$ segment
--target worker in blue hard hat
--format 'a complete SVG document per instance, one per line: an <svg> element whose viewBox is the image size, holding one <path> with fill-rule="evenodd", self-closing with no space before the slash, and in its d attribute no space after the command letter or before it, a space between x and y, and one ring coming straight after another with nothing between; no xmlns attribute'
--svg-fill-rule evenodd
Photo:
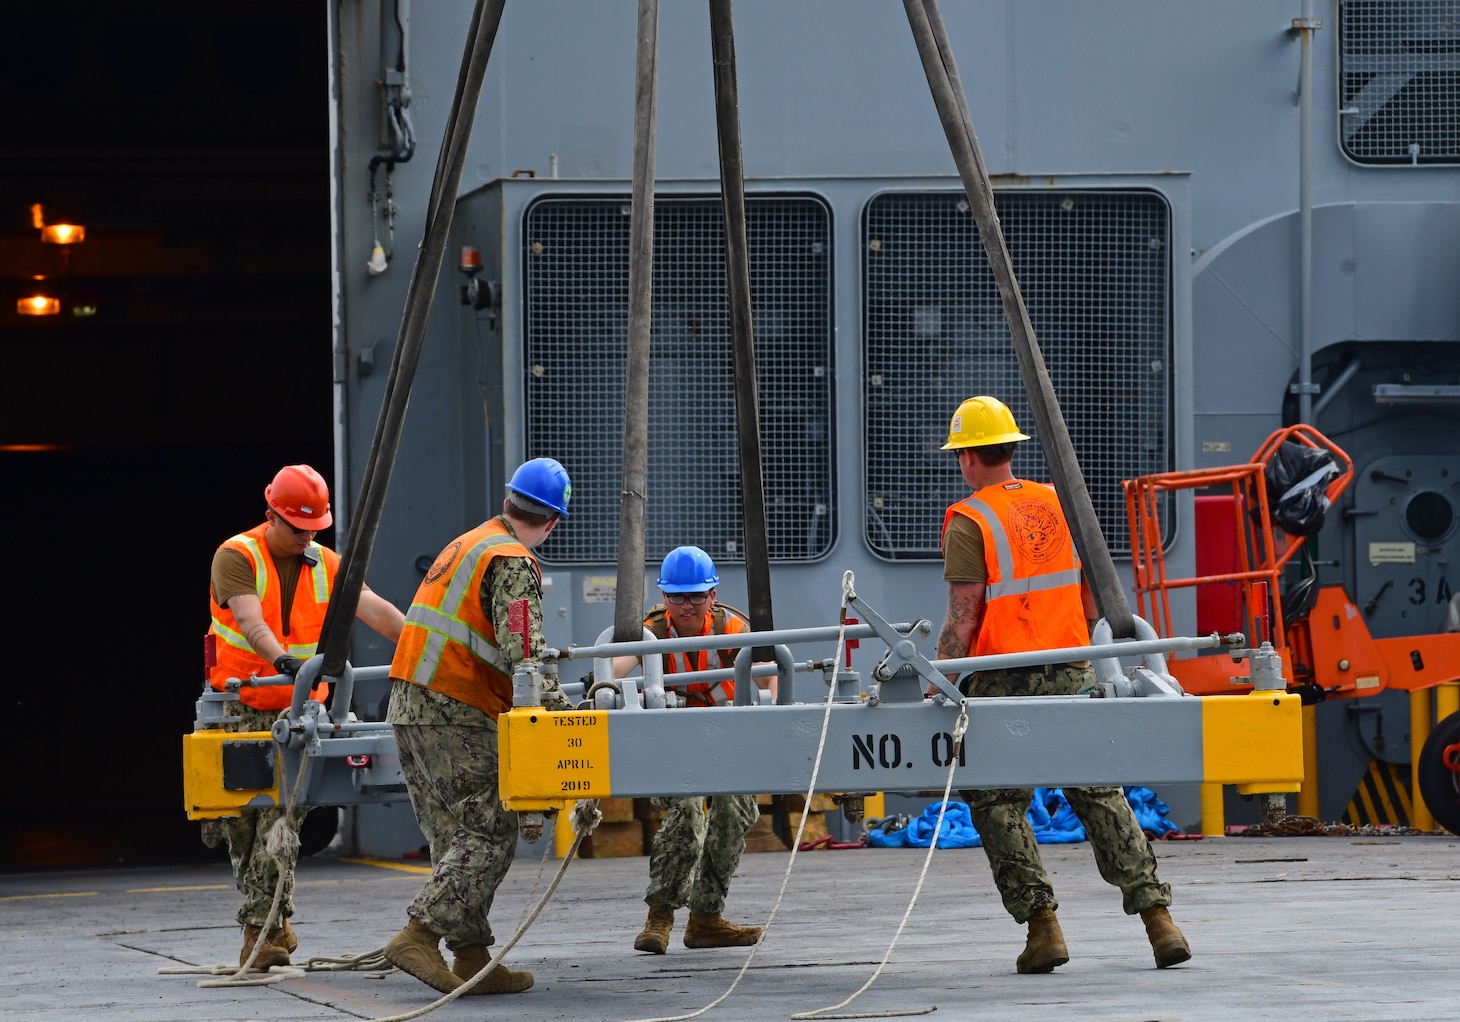
<svg viewBox="0 0 1460 1022"><path fill-rule="evenodd" d="M494 895L516 854L518 818L501 804L498 786L497 717L512 706L512 675L518 663L537 662L544 648L541 571L532 553L566 516L572 489L566 469L553 458L536 458L520 466L508 483L501 513L446 546L427 573L414 598L391 667L392 693L388 710L411 803L431 853L432 874L409 907L407 925L385 946L385 956L393 965L445 994L474 979L471 994L509 994L531 988L533 975L498 964L482 976L494 938L488 918ZM572 708L552 675L546 675L542 702L547 709ZM439 947L443 938L455 959L448 969Z"/></svg>
<svg viewBox="0 0 1460 1022"><path fill-rule="evenodd" d="M644 928L635 940L634 949L655 954L666 953L676 909L688 906L690 913L683 940L688 949L753 945L761 938L762 927L736 925L722 916L729 886L745 846L745 837L760 815L755 795L719 795L706 797L652 798L651 805L667 813L654 838L650 856L650 881L645 898L649 913ZM644 624L658 638L736 634L750 630L744 615L716 601L719 576L710 555L697 546L680 546L665 556L657 582L664 600L649 611ZM685 696L690 706L723 706L734 700L734 684L729 680L688 685ZM709 669L711 663L708 651L663 655L665 675ZM616 677L629 673L638 661L633 657L619 657L614 663ZM732 667L738 649L720 650L714 665L725 668Z"/></svg>

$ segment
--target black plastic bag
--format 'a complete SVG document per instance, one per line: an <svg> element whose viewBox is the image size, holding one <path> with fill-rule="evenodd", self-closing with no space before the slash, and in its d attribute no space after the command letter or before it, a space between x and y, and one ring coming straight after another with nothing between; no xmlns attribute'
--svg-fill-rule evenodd
<svg viewBox="0 0 1460 1022"><path fill-rule="evenodd" d="M1330 504L1325 493L1328 483L1340 474L1340 469L1329 451L1286 440L1265 466L1265 480L1274 523L1289 535L1306 536L1320 531Z"/></svg>

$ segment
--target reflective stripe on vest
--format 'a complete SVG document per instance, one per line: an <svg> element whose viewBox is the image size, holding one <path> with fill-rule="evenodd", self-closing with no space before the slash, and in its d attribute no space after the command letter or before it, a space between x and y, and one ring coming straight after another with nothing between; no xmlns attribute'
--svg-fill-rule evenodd
<svg viewBox="0 0 1460 1022"><path fill-rule="evenodd" d="M452 578L442 599L442 609L414 603L406 616L406 624L418 626L430 632L421 654L408 680L430 687L434 679L446 642L454 641L467 648L477 657L503 673L509 673L508 664L494 643L458 618L462 603L470 591L470 584L481 556L490 548L508 544L520 545L520 541L509 534L487 536L472 547L453 569Z"/></svg>
<svg viewBox="0 0 1460 1022"><path fill-rule="evenodd" d="M1001 573L1011 576L996 583L986 583L986 600L992 600L1001 597L1055 589L1080 583L1079 557L1075 554L1075 568L1025 577L1013 577L1014 560L1009 539L1000 516L985 501L971 495L961 503L980 514L994 541L997 560Z"/></svg>
<svg viewBox="0 0 1460 1022"><path fill-rule="evenodd" d="M462 602L468 593L471 580L478 562L484 552L491 547L509 544L521 545L519 540L510 535L491 535L483 539L472 547L453 571L452 580L442 601L442 607L454 615L460 608Z"/></svg>
<svg viewBox="0 0 1460 1022"><path fill-rule="evenodd" d="M311 573L313 580L314 596L315 602L327 604L330 598L329 584L326 577L327 573L323 568L322 557L322 549L318 543L311 542L306 550L313 550L315 555L314 559L316 563L310 566L307 560L304 565Z"/></svg>
<svg viewBox="0 0 1460 1022"><path fill-rule="evenodd" d="M256 592L261 602L266 598L271 573L266 569L260 570L264 563L262 550L255 538L247 534L240 534L227 541L246 547L254 570ZM327 604L330 596L328 574L323 565L320 545L312 541L306 549L314 551L316 564L311 565L307 559L301 566L301 571L310 574L313 597L316 604ZM242 634L227 625L216 614L210 617L214 633L228 645L248 654L257 653ZM304 659L311 657L317 652L318 642L294 643L280 641L290 655ZM296 602L298 597L298 590L296 585Z"/></svg>
<svg viewBox="0 0 1460 1022"><path fill-rule="evenodd" d="M237 551L249 561L254 573L254 587L265 623L286 653L304 660L315 654L331 589L331 574L338 565L338 555L316 543L310 543L305 552L313 553L316 563L305 560L299 571L311 573L308 578L297 577L290 613L290 637L283 637L283 597L275 563L266 543L267 523L231 538L219 547ZM269 676L276 673L271 663L258 654L238 629L232 612L211 600L211 631L217 640L218 663L208 672L212 688L223 691L227 677ZM288 706L292 695L288 686L264 688L244 688L240 693L240 702L264 711ZM328 692L327 684L320 682L311 697L322 700Z"/></svg>
<svg viewBox="0 0 1460 1022"><path fill-rule="evenodd" d="M406 616L406 622L423 628L433 633L428 640L420 662L424 664L429 660L432 672L439 661L440 652L447 640L454 641L469 648L475 655L505 673L508 669L508 664L498 648L486 637L459 619L427 605L413 604Z"/></svg>
<svg viewBox="0 0 1460 1022"><path fill-rule="evenodd" d="M510 689L512 664L497 640L490 617L491 608L481 606L477 595L495 556L524 557L536 568L532 555L499 519L493 519L454 541L438 557L438 563L453 555L455 559L438 569L434 566L420 586L409 609L392 664L390 677L417 684L482 710L494 718L511 704Z"/></svg>
<svg viewBox="0 0 1460 1022"><path fill-rule="evenodd" d="M256 592L260 600L264 599L267 593L269 572L259 570L260 566L264 563L262 551L257 541L251 536L247 534L241 534L233 537L227 542L236 542L248 549L251 562L254 568Z"/></svg>
<svg viewBox="0 0 1460 1022"><path fill-rule="evenodd" d="M734 698L734 680L726 680L712 685L706 681L685 686L686 705L727 706ZM739 612L725 605L717 603L708 620L709 631L702 631L701 636L711 635L736 634L749 628L748 623ZM644 623L659 639L670 638L671 624L667 607L661 604L652 608ZM698 664L702 658L708 670L708 651L682 652L685 673L689 673L699 669ZM723 670L733 667L737 650L725 649L717 652ZM661 654L667 674L679 673L679 661L674 654ZM743 626L735 629L729 624L733 620ZM694 663L690 659L692 654L695 658Z"/></svg>
<svg viewBox="0 0 1460 1022"><path fill-rule="evenodd" d="M1022 480L983 487L977 494L949 507L944 520L944 538L955 515L973 522L983 540L986 575L983 615L968 653L974 655L1081 646L1088 642L1088 630L1083 608L1079 561L1055 492L1049 485Z"/></svg>
<svg viewBox="0 0 1460 1022"><path fill-rule="evenodd" d="M211 619L213 632L228 645L249 653L255 652L240 633L222 623L218 616L214 615Z"/></svg>

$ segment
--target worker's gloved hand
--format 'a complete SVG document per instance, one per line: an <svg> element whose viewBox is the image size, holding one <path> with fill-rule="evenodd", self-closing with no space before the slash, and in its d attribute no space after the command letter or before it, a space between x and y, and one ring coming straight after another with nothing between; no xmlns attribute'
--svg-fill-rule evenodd
<svg viewBox="0 0 1460 1022"><path fill-rule="evenodd" d="M304 662L297 657L287 654L283 654L274 660L273 665L279 674L293 677L297 675Z"/></svg>

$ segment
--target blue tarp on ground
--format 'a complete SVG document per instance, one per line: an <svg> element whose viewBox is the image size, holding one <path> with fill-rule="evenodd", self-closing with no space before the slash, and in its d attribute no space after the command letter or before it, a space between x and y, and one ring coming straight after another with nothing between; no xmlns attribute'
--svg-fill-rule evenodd
<svg viewBox="0 0 1460 1022"><path fill-rule="evenodd" d="M1039 843L1068 843L1084 841L1087 835L1060 788L1036 788L1027 816ZM883 821L882 826L868 827L868 843L874 847L929 847L942 803L932 803L918 816L899 829L883 830L892 820ZM1169 809L1148 787L1132 786L1123 790L1143 830L1157 837L1178 830L1168 819ZM977 847L982 842L972 823L967 805L960 801L947 803L937 840L938 848Z"/></svg>

